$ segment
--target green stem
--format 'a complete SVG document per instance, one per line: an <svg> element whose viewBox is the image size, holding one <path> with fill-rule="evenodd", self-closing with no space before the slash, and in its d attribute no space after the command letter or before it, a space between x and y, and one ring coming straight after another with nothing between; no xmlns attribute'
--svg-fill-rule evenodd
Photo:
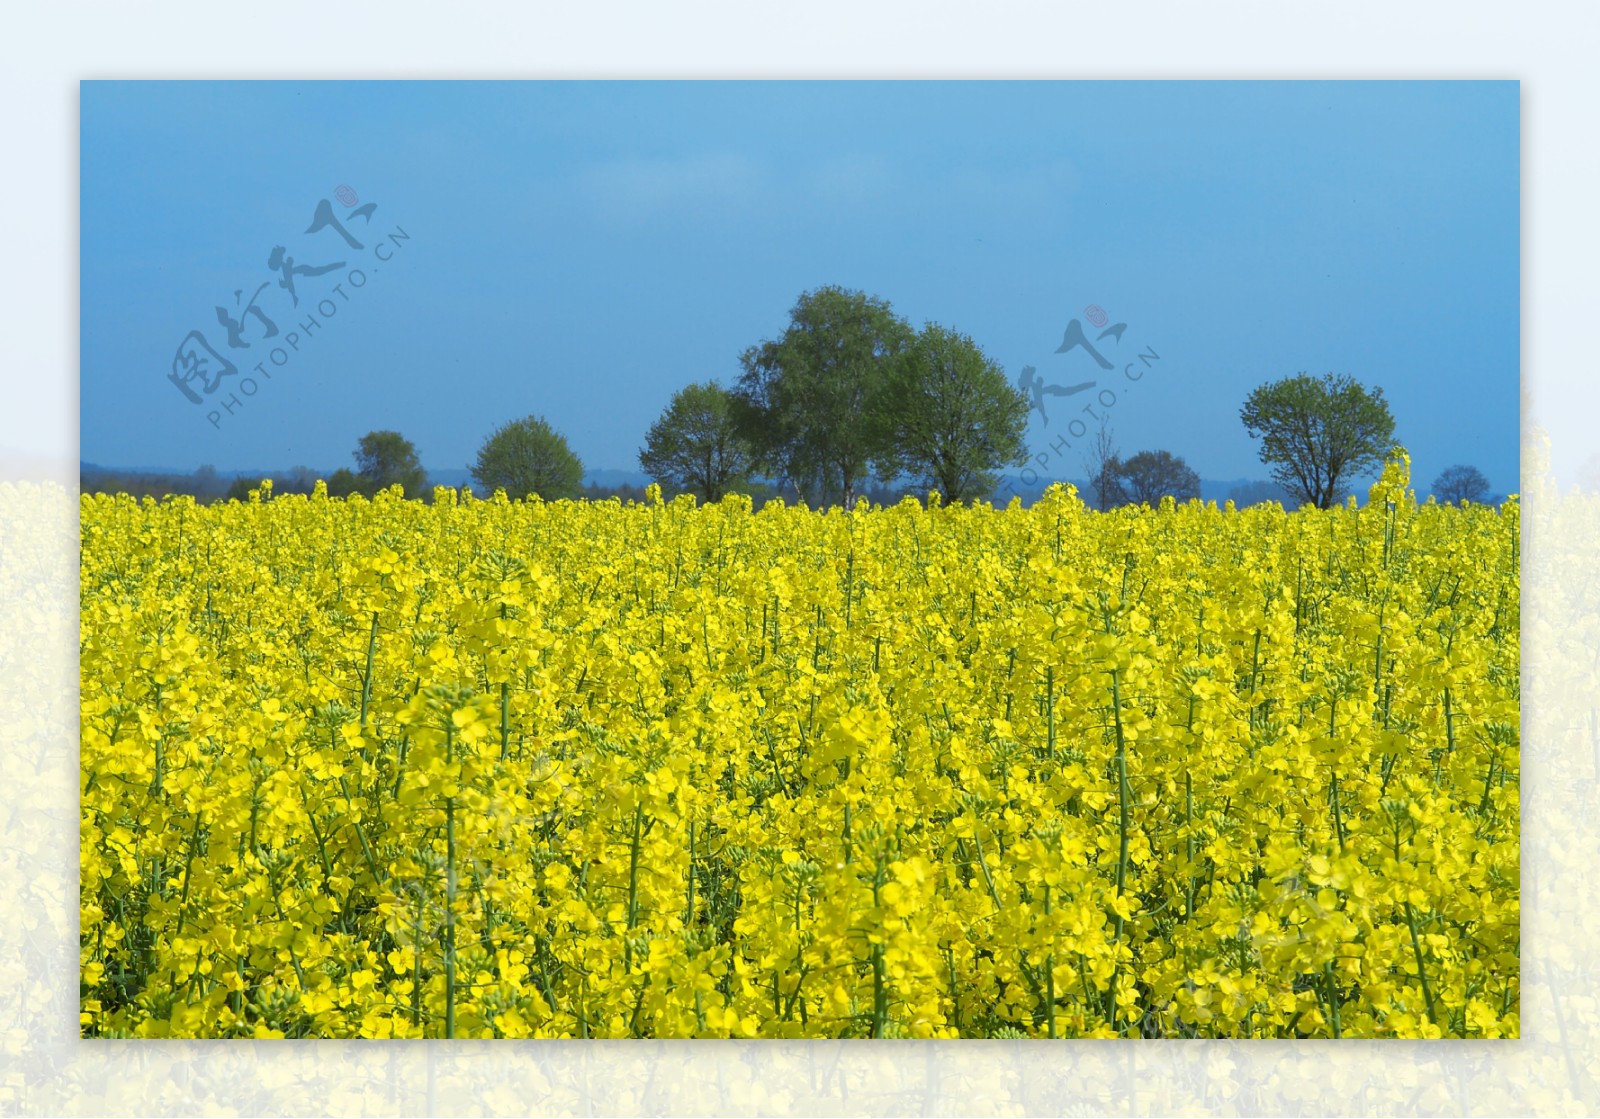
<svg viewBox="0 0 1600 1119"><path fill-rule="evenodd" d="M445 1037L451 1039L455 1038L456 950L455 907L457 883L455 852L454 808L454 797L447 797L445 802L446 822L446 890L445 947L446 1008ZM453 763L453 730L447 730L447 764Z"/></svg>
<svg viewBox="0 0 1600 1119"><path fill-rule="evenodd" d="M1325 996L1329 1009L1330 1023L1334 1039L1340 1039L1342 1035L1340 1020L1338 994L1331 961L1324 964Z"/></svg>
<svg viewBox="0 0 1600 1119"><path fill-rule="evenodd" d="M1053 1040L1058 1037L1056 1017L1056 1001L1054 979L1054 960L1053 953L1047 953L1045 960L1046 976L1046 1013L1048 1037ZM1051 888L1047 883L1044 887L1043 900L1044 915L1048 918L1051 913Z"/></svg>
<svg viewBox="0 0 1600 1119"><path fill-rule="evenodd" d="M165 765L164 747L165 735L164 730L158 737L155 745L154 764L154 774L151 789L151 794L158 797L162 794ZM155 706L158 718L160 714L162 689L158 683L155 688Z"/></svg>
<svg viewBox="0 0 1600 1119"><path fill-rule="evenodd" d="M1192 828L1192 810L1193 806L1191 774L1186 770L1185 775L1185 840L1186 862L1189 868L1185 915L1186 921L1192 921L1194 909L1196 882L1194 874L1195 840Z"/></svg>
<svg viewBox="0 0 1600 1119"><path fill-rule="evenodd" d="M1453 722L1455 715L1452 705L1452 696L1451 691L1448 687L1444 689L1443 697L1447 737L1447 750L1453 754L1455 748L1455 739Z"/></svg>
<svg viewBox="0 0 1600 1119"><path fill-rule="evenodd" d="M360 713L360 727L364 733L367 726L372 683L374 652L378 626L378 611L373 611L363 678Z"/></svg>
<svg viewBox="0 0 1600 1119"><path fill-rule="evenodd" d="M1127 772L1126 744L1120 709L1120 670L1113 668L1112 673L1119 807L1119 852L1116 873L1116 894L1121 898L1125 892L1129 852L1130 826L1129 786ZM1115 1030L1117 1019L1116 991L1121 961L1114 970L1110 986L1111 1024ZM1115 924L1115 943L1120 946L1125 924L1122 914L1117 912Z"/></svg>
<svg viewBox="0 0 1600 1119"><path fill-rule="evenodd" d="M638 872L641 849L642 827L642 804L636 806L634 815L630 854L627 918L628 935L624 942L625 968L631 971L632 943L632 931L637 923L638 903Z"/></svg>
<svg viewBox="0 0 1600 1119"><path fill-rule="evenodd" d="M1054 689L1053 666L1046 666L1047 698L1046 702L1047 716L1047 756L1052 765L1055 759L1056 737L1056 728L1054 704Z"/></svg>
<svg viewBox="0 0 1600 1119"><path fill-rule="evenodd" d="M190 875L193 861L195 857L199 831L201 827L201 814L197 812L193 829L189 843L180 896L175 936L182 936L186 914L186 907L190 889Z"/></svg>
<svg viewBox="0 0 1600 1119"><path fill-rule="evenodd" d="M1414 909L1408 899L1405 904L1407 922L1427 1011L1430 1022L1438 1024L1434 1001L1424 964Z"/></svg>
<svg viewBox="0 0 1600 1119"><path fill-rule="evenodd" d="M945 953L949 977L951 997L953 1024L958 1038L962 1033L962 1028L957 978L953 950L946 946Z"/></svg>
<svg viewBox="0 0 1600 1119"><path fill-rule="evenodd" d="M417 904L414 924L413 947L413 964L411 998L411 1015L413 1027L419 1026L421 1019L421 962L423 945L422 922L424 901L422 889L419 885L417 892Z"/></svg>
<svg viewBox="0 0 1600 1119"><path fill-rule="evenodd" d="M688 844L689 858L688 863L686 911L684 921L685 929L692 932L695 907L695 864L694 860L695 844L695 823L691 820L688 825Z"/></svg>
<svg viewBox="0 0 1600 1119"><path fill-rule="evenodd" d="M1336 835L1341 855L1345 849L1345 832L1341 812L1338 774L1334 762L1330 761L1330 799ZM1330 701L1330 727L1329 731L1330 745L1336 745L1336 701Z"/></svg>
<svg viewBox="0 0 1600 1119"><path fill-rule="evenodd" d="M884 1038L887 1019L887 996L885 964L882 944L873 944L871 950L874 990L871 1038ZM880 854L874 873L873 884L874 908L881 908L880 890L884 880L884 865Z"/></svg>

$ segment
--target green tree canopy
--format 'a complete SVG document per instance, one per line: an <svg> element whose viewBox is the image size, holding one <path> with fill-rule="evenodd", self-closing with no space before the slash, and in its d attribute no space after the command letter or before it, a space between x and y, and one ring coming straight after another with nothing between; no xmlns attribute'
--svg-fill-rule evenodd
<svg viewBox="0 0 1600 1119"><path fill-rule="evenodd" d="M875 410L879 451L875 463L880 481L909 475L921 484L938 490L947 502L968 501L991 494L998 479L995 471L1002 466L1023 466L1029 459L1024 439L1030 402L1007 378L1000 366L988 358L969 336L929 322L888 371Z"/></svg>
<svg viewBox="0 0 1600 1119"><path fill-rule="evenodd" d="M1380 387L1369 390L1348 376L1327 374L1319 379L1303 373L1261 386L1251 393L1241 411L1241 418L1252 438L1261 438L1260 461L1273 467L1272 478L1300 499L1325 509L1334 504L1345 481L1381 463L1393 442L1395 424Z"/></svg>
<svg viewBox="0 0 1600 1119"><path fill-rule="evenodd" d="M740 357L744 370L735 393L739 423L756 454L756 467L794 486L802 500L819 504L850 503L883 448L875 415L887 376L914 336L910 326L895 315L887 301L831 285L802 295L791 312L791 323L781 338L751 347Z"/></svg>
<svg viewBox="0 0 1600 1119"><path fill-rule="evenodd" d="M501 488L513 499L536 495L546 500L573 499L581 495L583 465L564 439L541 416L531 415L504 425L487 438L470 470L475 481L490 492Z"/></svg>
<svg viewBox="0 0 1600 1119"><path fill-rule="evenodd" d="M1158 506L1164 496L1172 496L1178 502L1200 497L1200 480L1198 474L1180 458L1164 450L1140 452L1116 464L1116 472L1130 502Z"/></svg>
<svg viewBox="0 0 1600 1119"><path fill-rule="evenodd" d="M346 468L339 468L326 480L328 494L332 497L347 497L357 493L369 497L373 491L360 476Z"/></svg>
<svg viewBox="0 0 1600 1119"><path fill-rule="evenodd" d="M731 394L714 381L703 384L692 384L676 392L663 415L649 429L639 455L640 467L659 483L694 493L704 501L715 501L749 480L754 454L739 427Z"/></svg>
<svg viewBox="0 0 1600 1119"><path fill-rule="evenodd" d="M373 431L362 437L353 456L357 465L357 473L361 480L361 491L370 494L397 484L402 484L406 498L421 497L426 486L426 477L413 444L395 431Z"/></svg>

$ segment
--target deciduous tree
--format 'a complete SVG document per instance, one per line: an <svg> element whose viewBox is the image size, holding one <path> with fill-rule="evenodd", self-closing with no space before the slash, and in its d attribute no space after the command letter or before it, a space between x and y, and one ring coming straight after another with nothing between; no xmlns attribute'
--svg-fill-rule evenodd
<svg viewBox="0 0 1600 1119"><path fill-rule="evenodd" d="M488 491L502 489L513 499L536 495L546 500L574 499L581 495L583 465L562 435L557 432L541 416L531 415L502 426L486 439L470 469L474 480Z"/></svg>
<svg viewBox="0 0 1600 1119"><path fill-rule="evenodd" d="M639 455L640 467L659 483L694 493L704 501L715 501L747 481L752 467L753 453L736 420L733 397L715 381L703 384L692 384L677 392L660 418L649 429Z"/></svg>
<svg viewBox="0 0 1600 1119"><path fill-rule="evenodd" d="M1180 458L1165 450L1139 452L1119 464L1117 472L1131 502L1148 504L1153 507L1159 505L1163 497L1171 496L1178 502L1200 497L1200 479L1196 472Z"/></svg>
<svg viewBox="0 0 1600 1119"><path fill-rule="evenodd" d="M363 492L373 493L396 484L402 485L406 498L421 497L426 484L426 477L413 444L395 431L373 431L362 437L354 454Z"/></svg>
<svg viewBox="0 0 1600 1119"><path fill-rule="evenodd" d="M1024 439L1029 408L1028 399L1010 383L1000 366L987 357L969 336L929 322L888 372L876 412L880 450L875 463L880 482L907 475L927 487L936 488L947 502L969 501L992 493L1000 466L1023 466L1029 459Z"/></svg>
<svg viewBox="0 0 1600 1119"><path fill-rule="evenodd" d="M1485 476L1475 467L1468 465L1454 465L1445 469L1433 482L1432 489L1438 500L1448 503L1455 503L1463 500L1476 504L1486 504L1489 497L1489 483Z"/></svg>
<svg viewBox="0 0 1600 1119"><path fill-rule="evenodd" d="M1095 440L1089 446L1084 462L1097 509L1103 512L1126 503L1128 499L1125 487L1120 476L1121 463L1120 454L1107 421L1103 416Z"/></svg>
<svg viewBox="0 0 1600 1119"><path fill-rule="evenodd" d="M735 393L740 426L757 454L757 468L795 487L803 500L817 504L850 503L883 449L876 414L888 375L912 339L913 332L884 299L830 285L802 295L791 312L791 321L781 338L751 347L740 357L744 370Z"/></svg>
<svg viewBox="0 0 1600 1119"><path fill-rule="evenodd" d="M1368 389L1347 375L1325 374L1321 379L1303 373L1258 387L1249 395L1240 415L1250 436L1261 439L1260 460L1272 467L1272 477L1294 495L1321 508L1331 507L1341 492L1341 483L1381 463L1393 443L1395 424L1381 388Z"/></svg>

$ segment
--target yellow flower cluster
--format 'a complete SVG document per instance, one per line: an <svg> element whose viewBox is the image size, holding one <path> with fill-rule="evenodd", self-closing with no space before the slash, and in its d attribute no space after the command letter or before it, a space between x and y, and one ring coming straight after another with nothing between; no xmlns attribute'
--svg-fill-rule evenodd
<svg viewBox="0 0 1600 1119"><path fill-rule="evenodd" d="M512 502L438 490L432 503L254 494L247 504L84 496L81 525L81 1024L85 1037L1517 1037L1519 1030L1519 508L1418 506L1396 459L1365 506L1293 513L1192 504L1095 513L1060 486L1031 508L897 506L821 512L731 497L717 504Z"/></svg>

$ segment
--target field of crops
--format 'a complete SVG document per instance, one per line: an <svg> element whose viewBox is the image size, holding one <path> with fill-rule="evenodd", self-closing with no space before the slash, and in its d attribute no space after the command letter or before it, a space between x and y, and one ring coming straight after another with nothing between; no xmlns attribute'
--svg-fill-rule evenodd
<svg viewBox="0 0 1600 1119"><path fill-rule="evenodd" d="M1029 509L900 506L824 513L747 502L511 503L440 491L434 503L280 496L214 505L86 496L81 503L81 1022L84 1036L497 1037L1517 1037L1519 1030L1519 508L1416 506L1397 459L1365 505L1320 512L1190 505L1094 513L1063 488Z"/></svg>

